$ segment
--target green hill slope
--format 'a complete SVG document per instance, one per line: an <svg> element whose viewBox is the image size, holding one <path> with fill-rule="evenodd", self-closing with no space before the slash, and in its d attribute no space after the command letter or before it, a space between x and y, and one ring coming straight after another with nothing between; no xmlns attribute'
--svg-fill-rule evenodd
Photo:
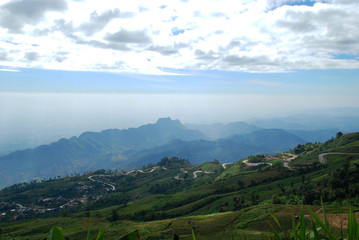
<svg viewBox="0 0 359 240"><path fill-rule="evenodd" d="M279 154L271 156L257 156L267 164L251 165L242 160L230 165L224 165L216 161L193 165L180 158L163 158L157 165L151 165L135 171L125 172L113 172L99 171L79 176L57 179L29 185L15 185L0 192L1 211L7 214L1 218L1 237L8 239L38 239L45 236L52 225L62 226L70 239L80 239L86 236L88 217L92 213L95 229L104 228L106 238L115 239L137 229L144 239L172 239L175 233L180 235L180 239L191 239L191 227L194 227L197 237L207 239L230 239L234 236L238 239L256 239L272 232L266 221L272 221L270 215L274 214L285 228L291 229L291 215L299 212L302 202L317 211L321 197L327 206L327 212L334 221L345 216L340 213L347 210L337 206L349 201L355 206L359 206L359 155L350 151L358 148L359 132L340 136L321 144L307 144L303 147L298 146L293 151L303 149L294 161L305 166L291 169L283 166L285 160L293 157L292 153ZM327 164L319 164L318 155L330 151L337 151L339 149L351 154L335 154L328 156ZM333 225L333 229L340 233L340 226ZM46 221L37 220L46 217ZM311 157L313 162L308 164Z"/></svg>

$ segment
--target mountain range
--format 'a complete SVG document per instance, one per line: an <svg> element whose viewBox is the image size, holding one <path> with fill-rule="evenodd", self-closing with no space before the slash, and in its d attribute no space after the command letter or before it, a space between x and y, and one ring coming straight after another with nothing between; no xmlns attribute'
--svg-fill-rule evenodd
<svg viewBox="0 0 359 240"><path fill-rule="evenodd" d="M335 133L339 131L347 133L358 131L359 127L359 108L348 107L342 108L318 109L303 111L296 111L294 108L292 113L286 116L277 115L271 118L265 118L247 119L246 122L237 122L225 124L220 123L210 124L185 124L185 126L191 129L198 129L210 139L215 140L235 134L243 134L253 132L254 130L275 128L288 130L293 133L292 130L298 131L307 131L330 130L331 134L313 134L314 138L306 139L305 136L297 135L307 141L315 142L317 141L322 142L333 136L333 128ZM79 123L75 121L66 124L55 122L49 122L42 118L35 121L28 121L20 118L14 119L9 123L3 122L0 125L0 156L4 156L18 150L23 150L54 142L63 137L69 138L72 136L78 136L82 133L89 130L97 132L105 129L114 128L124 129L130 126L139 126L147 123L146 119L136 119L132 122L122 121L118 122L111 120L104 121L100 124L91 124L88 122L83 122ZM195 119L186 121L198 121L203 122L209 120L205 118L201 120Z"/></svg>
<svg viewBox="0 0 359 240"><path fill-rule="evenodd" d="M47 178L67 175L100 169L132 169L156 162L160 159L167 156L174 156L184 158L196 164L217 159L222 162L235 162L250 155L261 154L271 154L286 151L298 145L311 141L320 141L334 136L338 129L324 129L316 131L300 130L267 129L243 122L229 123L231 124L184 125L178 120L173 120L169 118L161 118L154 124L149 124L138 127L121 130L117 129L110 129L99 132L86 132L77 137L67 139L63 138L48 145L44 145L31 149L16 151L0 158L0 188L19 182L27 181L37 178Z"/></svg>
<svg viewBox="0 0 359 240"><path fill-rule="evenodd" d="M228 165L218 161L209 161L199 164L191 164L185 159L174 157L164 157L156 163L130 171L111 171L99 170L73 176L59 177L36 182L15 184L0 190L0 239L45 239L54 225L63 227L67 239L82 239L86 237L89 219L93 221L92 232L97 233L101 228L107 239L118 239L127 235L137 229L142 239L192 239L191 228L198 238L211 240L253 237L253 239L274 237L272 224L281 224L281 232L291 233L294 220L295 213L304 214L302 206L316 211L315 216L322 218L325 210L335 239L342 239L342 227L348 225L348 212L354 210L341 202L358 203L359 192L358 188L359 180L359 132L338 135L322 143L308 143L295 147L292 151L273 155L265 159L260 155L248 158L259 160L258 166L243 160ZM289 141L296 141L298 137L283 130L271 129L257 131L243 135L235 135L225 139L219 139L213 142L222 143L227 152L228 140L239 143L246 139L246 143L261 145L271 139L275 142L287 135ZM191 147L185 140L171 140L168 146L175 145ZM204 146L212 142L207 140L192 140L188 142L199 142ZM308 220L316 221L313 215L309 215ZM194 149L187 149L194 151L201 147L195 145ZM321 229L320 234L326 233ZM167 120L170 125L172 120Z"/></svg>

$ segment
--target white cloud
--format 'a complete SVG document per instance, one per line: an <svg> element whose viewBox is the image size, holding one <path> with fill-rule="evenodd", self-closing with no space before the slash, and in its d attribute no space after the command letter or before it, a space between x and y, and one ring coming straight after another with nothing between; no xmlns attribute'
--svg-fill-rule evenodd
<svg viewBox="0 0 359 240"><path fill-rule="evenodd" d="M35 24L39 23L48 11L63 11L67 9L67 4L65 0L54 0L50 1L44 0L34 0L30 1L24 0L13 0L1 5L0 10L0 26L7 28L11 32L17 33L21 33L24 26L28 24Z"/></svg>
<svg viewBox="0 0 359 240"><path fill-rule="evenodd" d="M19 72L19 70L13 69L0 69L0 71L11 72Z"/></svg>
<svg viewBox="0 0 359 240"><path fill-rule="evenodd" d="M134 0L123 3L107 0L102 1L92 0L81 1L61 0L52 1L36 0L34 6L23 0L13 0L0 4L0 65L20 67L38 67L56 69L77 70L127 71L146 73L161 73L161 68L184 69L208 69L257 72L276 72L303 69L359 68L358 58L351 59L335 58L339 55L359 56L359 20L357 16L359 5L356 0L347 0L313 1L313 6L307 6L304 1L282 0L260 0L234 1L205 0L187 1L173 0L165 4L159 0L150 1Z"/></svg>

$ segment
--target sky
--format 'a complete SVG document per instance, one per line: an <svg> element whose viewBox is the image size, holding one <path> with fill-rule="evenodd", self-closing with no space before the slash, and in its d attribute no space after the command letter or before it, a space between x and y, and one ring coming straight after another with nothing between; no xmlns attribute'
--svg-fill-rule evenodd
<svg viewBox="0 0 359 240"><path fill-rule="evenodd" d="M3 142L11 135L22 136L39 135L66 136L77 135L86 130L135 127L167 116L189 123L231 122L258 117L282 116L301 110L337 107L359 107L359 13L359 2L355 0L315 0L311 1L295 0L173 0L169 1L54 0L1 0L0 6L0 126Z"/></svg>

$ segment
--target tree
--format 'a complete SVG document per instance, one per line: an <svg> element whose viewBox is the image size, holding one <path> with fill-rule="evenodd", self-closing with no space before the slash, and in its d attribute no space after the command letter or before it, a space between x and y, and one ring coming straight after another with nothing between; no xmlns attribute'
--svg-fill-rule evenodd
<svg viewBox="0 0 359 240"><path fill-rule="evenodd" d="M336 138L340 138L343 134L342 132L337 132L336 137Z"/></svg>
<svg viewBox="0 0 359 240"><path fill-rule="evenodd" d="M244 196L240 197L238 196L234 196L236 197L233 197L234 206L234 210L239 210L246 206L244 198Z"/></svg>
<svg viewBox="0 0 359 240"><path fill-rule="evenodd" d="M238 180L237 185L238 183L238 188L240 189L244 188L244 182L242 180Z"/></svg>
<svg viewBox="0 0 359 240"><path fill-rule="evenodd" d="M294 152L295 154L299 154L303 152L305 149L304 150L304 145L298 144L296 148L294 148Z"/></svg>
<svg viewBox="0 0 359 240"><path fill-rule="evenodd" d="M281 202L279 198L278 194L274 193L272 196L272 203L275 204L280 204Z"/></svg>
<svg viewBox="0 0 359 240"><path fill-rule="evenodd" d="M252 205L257 205L258 204L259 196L255 191L252 191L250 194L251 199L252 203Z"/></svg>
<svg viewBox="0 0 359 240"><path fill-rule="evenodd" d="M112 213L111 220L114 221L120 220L118 219L120 218L116 210L114 209L113 208Z"/></svg>
<svg viewBox="0 0 359 240"><path fill-rule="evenodd" d="M279 183L277 184L281 191L284 196L286 193L284 185L281 183Z"/></svg>
<svg viewBox="0 0 359 240"><path fill-rule="evenodd" d="M186 181L189 177L189 174L186 172L184 175L184 179L186 179Z"/></svg>

